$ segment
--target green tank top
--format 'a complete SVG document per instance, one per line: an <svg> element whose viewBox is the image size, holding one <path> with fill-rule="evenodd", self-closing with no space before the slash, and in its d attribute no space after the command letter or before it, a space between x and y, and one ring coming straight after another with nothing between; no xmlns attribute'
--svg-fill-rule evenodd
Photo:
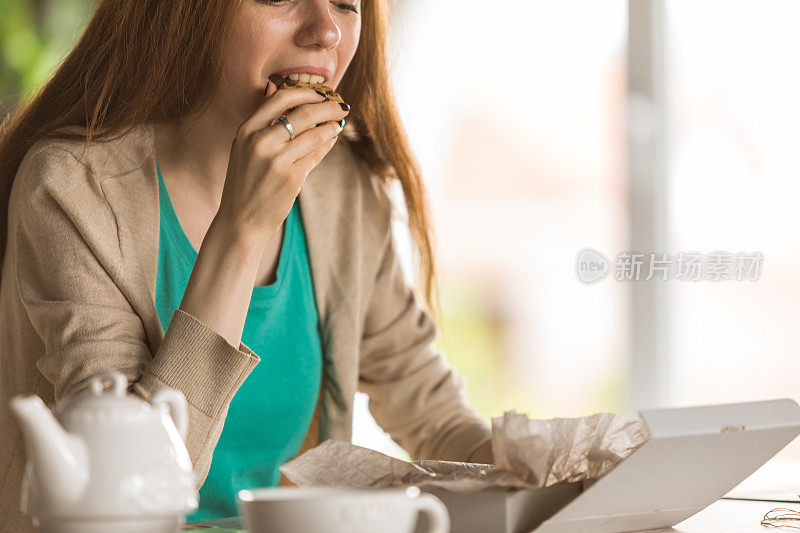
<svg viewBox="0 0 800 533"><path fill-rule="evenodd" d="M299 203L296 199L286 220L275 283L264 286L254 286L241 340L262 359L236 393L230 404L221 435L214 451L209 473L199 492L199 509L186 517L187 522L237 516L236 493L242 489L278 485L280 474L278 467L297 454L309 427L319 392L322 370L322 352L318 329L318 317ZM156 309L165 332L181 301L198 254L183 231L168 195L160 169L157 164L159 184L160 226L156 297Z"/></svg>

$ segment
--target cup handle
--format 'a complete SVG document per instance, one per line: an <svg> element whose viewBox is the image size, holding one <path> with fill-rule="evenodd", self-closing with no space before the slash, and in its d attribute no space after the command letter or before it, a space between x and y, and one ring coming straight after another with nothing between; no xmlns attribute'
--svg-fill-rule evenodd
<svg viewBox="0 0 800 533"><path fill-rule="evenodd" d="M188 425L188 417L186 401L184 395L179 391L172 389L162 389L151 398L151 405L157 406L166 403L170 409L172 419L175 424L182 439L185 441L187 435Z"/></svg>
<svg viewBox="0 0 800 533"><path fill-rule="evenodd" d="M449 533L451 525L449 513L447 508L441 500L432 494L422 493L415 498L418 509L428 517L428 533Z"/></svg>

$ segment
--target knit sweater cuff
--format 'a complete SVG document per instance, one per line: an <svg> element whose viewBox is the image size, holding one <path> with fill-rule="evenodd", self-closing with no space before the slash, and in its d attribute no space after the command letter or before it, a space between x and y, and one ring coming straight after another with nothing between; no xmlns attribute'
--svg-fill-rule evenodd
<svg viewBox="0 0 800 533"><path fill-rule="evenodd" d="M176 309L158 351L145 370L140 385L152 392L165 386L179 390L185 395L188 402L213 419L223 416L229 402L249 374L260 361L259 357L242 342L237 350L221 335L193 316L180 309ZM154 379L163 384L159 388Z"/></svg>
<svg viewBox="0 0 800 533"><path fill-rule="evenodd" d="M491 430L487 422L480 420L474 420L460 424L452 429L441 441L438 446L435 456L438 460L460 461L468 463L469 459L482 444L491 439Z"/></svg>

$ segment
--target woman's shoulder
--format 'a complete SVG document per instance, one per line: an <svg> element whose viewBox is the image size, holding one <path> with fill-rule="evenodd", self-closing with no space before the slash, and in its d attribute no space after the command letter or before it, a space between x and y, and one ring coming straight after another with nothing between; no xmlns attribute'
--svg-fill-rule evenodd
<svg viewBox="0 0 800 533"><path fill-rule="evenodd" d="M46 181L56 178L63 183L68 183L71 179L86 179L101 180L127 173L134 169L139 168L145 163L150 152L152 130L149 125L139 125L105 139L94 138L88 144L85 139L86 131L82 126L72 125L59 128L47 136L39 139L28 149L20 164L17 177Z"/></svg>
<svg viewBox="0 0 800 533"><path fill-rule="evenodd" d="M77 225L85 224L96 232L114 227L114 214L106 197L107 189L102 182L110 177L125 175L133 169L141 168L148 153L146 147L147 139L140 128L120 138L107 141L94 141L87 145L81 137L83 129L75 125L55 130L55 135L37 140L27 151L20 163L11 187L8 216L9 227L40 217L47 217L55 210L67 212ZM74 139L57 136L64 133L77 135Z"/></svg>

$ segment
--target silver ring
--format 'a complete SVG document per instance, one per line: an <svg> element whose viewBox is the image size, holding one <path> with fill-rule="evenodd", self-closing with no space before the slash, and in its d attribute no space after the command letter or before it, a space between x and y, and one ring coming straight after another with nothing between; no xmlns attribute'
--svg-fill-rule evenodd
<svg viewBox="0 0 800 533"><path fill-rule="evenodd" d="M279 122L286 128L290 135L290 140L294 139L295 137L294 131L292 126L286 115L282 115L273 121L272 126Z"/></svg>

